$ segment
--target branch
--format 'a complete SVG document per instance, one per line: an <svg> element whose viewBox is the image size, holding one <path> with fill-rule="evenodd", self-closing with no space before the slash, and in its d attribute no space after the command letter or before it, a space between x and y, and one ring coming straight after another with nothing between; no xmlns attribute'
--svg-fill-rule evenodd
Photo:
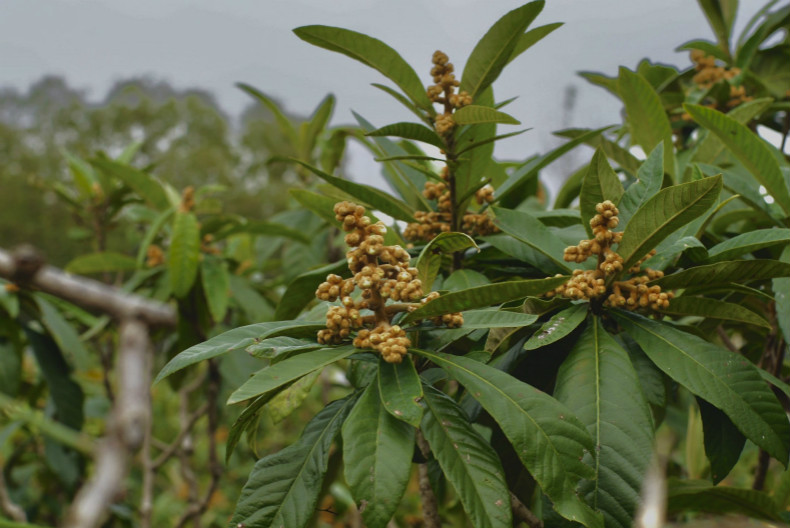
<svg viewBox="0 0 790 528"><path fill-rule="evenodd" d="M104 312L119 320L124 320L133 317L138 318L150 326L176 326L176 312L171 306L144 298L94 280L69 274L61 270L44 264L44 259L36 250L28 246L24 246L10 253L0 248L0 276L26 287L31 287L66 300L85 309Z"/></svg>
<svg viewBox="0 0 790 528"><path fill-rule="evenodd" d="M513 514L514 525L523 522L527 524L531 528L543 528L545 523L532 512L511 492L510 493L511 507Z"/></svg>
<svg viewBox="0 0 790 528"><path fill-rule="evenodd" d="M438 511L438 506L436 497L431 487L428 475L427 462L418 465L419 487L424 517L424 524L425 528L441 528L441 522ZM418 429L416 437L418 446L424 458L428 458L430 454L430 448L420 429Z"/></svg>
<svg viewBox="0 0 790 528"><path fill-rule="evenodd" d="M107 435L99 445L93 476L79 491L67 515L64 528L95 528L101 525L110 506L121 492L132 454L140 448L150 423L150 369L149 365L150 345L147 326L139 319L127 319L122 322L120 330L120 348L118 365L119 387L116 404L108 421Z"/></svg>

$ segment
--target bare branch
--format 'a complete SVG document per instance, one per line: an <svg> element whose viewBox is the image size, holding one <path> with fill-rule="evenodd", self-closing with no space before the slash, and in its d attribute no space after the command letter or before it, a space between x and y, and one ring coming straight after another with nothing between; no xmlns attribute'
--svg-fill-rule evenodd
<svg viewBox="0 0 790 528"><path fill-rule="evenodd" d="M439 516L437 500L430 483L428 475L427 463L418 464L419 488L423 510L424 524L425 528L441 528L441 520ZM422 433L418 428L416 437L418 446L423 456L427 459L430 453L430 448Z"/></svg>
<svg viewBox="0 0 790 528"><path fill-rule="evenodd" d="M120 330L120 348L118 365L119 387L116 404L108 421L107 436L101 441L96 458L94 474L78 493L68 513L64 526L68 528L94 528L100 526L107 514L108 509L122 490L131 456L142 445L150 420L150 400L149 396L150 376L149 358L150 354L150 344L146 324L139 319L127 319L122 322Z"/></svg>
<svg viewBox="0 0 790 528"><path fill-rule="evenodd" d="M523 522L527 524L531 528L543 528L545 523L540 519L520 501L517 496L510 491L511 508L513 513L514 525Z"/></svg>
<svg viewBox="0 0 790 528"><path fill-rule="evenodd" d="M0 277L16 282L25 287L32 287L66 300L85 309L102 311L120 320L136 317L153 326L176 326L176 314L174 309L168 305L124 292L119 289L94 280L72 275L50 266L44 265L42 258L30 246L10 253L0 248Z"/></svg>

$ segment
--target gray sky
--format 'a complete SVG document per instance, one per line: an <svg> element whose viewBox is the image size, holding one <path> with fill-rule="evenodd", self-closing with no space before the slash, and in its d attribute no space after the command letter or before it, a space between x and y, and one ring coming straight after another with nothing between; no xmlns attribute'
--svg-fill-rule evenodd
<svg viewBox="0 0 790 528"><path fill-rule="evenodd" d="M143 74L166 80L180 88L195 86L213 91L226 111L236 115L250 100L233 85L243 80L282 101L288 111L307 115L328 91L339 99L333 124L352 123L351 107L377 126L413 118L409 112L384 93L368 85L373 82L388 82L380 74L346 57L310 45L298 39L290 30L301 25L320 24L344 27L375 36L399 51L428 84L431 53L438 48L448 53L458 72L474 45L496 19L523 2L512 0L432 0L224 0L0 0L0 85L22 88L47 73L64 75L71 85L86 89L98 99L116 79ZM498 145L497 156L518 160L560 143L549 133L567 126L592 127L618 122L620 106L616 99L575 75L578 70L591 70L613 75L620 64L633 69L642 57L686 67L688 54L673 52L678 45L694 38L714 38L696 2L690 0L549 0L533 26L562 21L566 24L512 63L495 85L497 100L520 96L506 110L534 130ZM572 84L579 88L575 112L565 123L561 105L565 87ZM736 27L741 28L763 1L742 0ZM371 166L358 159L351 168L366 171Z"/></svg>

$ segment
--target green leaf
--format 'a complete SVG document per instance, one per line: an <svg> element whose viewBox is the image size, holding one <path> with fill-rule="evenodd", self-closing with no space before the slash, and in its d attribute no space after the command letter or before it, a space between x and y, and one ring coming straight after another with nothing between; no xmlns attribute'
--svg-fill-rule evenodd
<svg viewBox="0 0 790 528"><path fill-rule="evenodd" d="M502 231L529 246L552 262L557 268L568 273L579 265L566 262L562 259L566 245L560 238L539 220L526 212L494 207L492 209L495 215L495 223ZM554 270L542 270L547 273Z"/></svg>
<svg viewBox="0 0 790 528"><path fill-rule="evenodd" d="M545 2L541 0L526 4L507 13L496 22L478 42L467 60L460 83L459 90L468 92L470 96L474 99L494 82L510 59L523 34L531 23L543 8Z"/></svg>
<svg viewBox="0 0 790 528"><path fill-rule="evenodd" d="M775 306L778 326L784 336L785 342L790 344L790 278L787 278L790 274L786 274L786 276L781 278L774 278L772 282L772 289L775 295ZM780 262L786 265L790 265L790 246L786 246L780 256Z"/></svg>
<svg viewBox="0 0 790 528"><path fill-rule="evenodd" d="M396 418L405 422L415 427L419 427L423 414L423 409L419 402L423 396L421 382L411 359L407 357L400 363L389 363L380 358L377 382L382 404L386 410Z"/></svg>
<svg viewBox="0 0 790 528"><path fill-rule="evenodd" d="M163 211L169 207L170 203L162 183L146 172L139 171L129 166L105 159L93 159L91 164L108 174L118 179L134 191L157 210Z"/></svg>
<svg viewBox="0 0 790 528"><path fill-rule="evenodd" d="M665 188L644 203L634 214L630 220L617 250L624 260L623 269L627 270L668 236L704 213L718 198L722 185L721 175Z"/></svg>
<svg viewBox="0 0 790 528"><path fill-rule="evenodd" d="M767 190L786 213L790 216L790 192L778 162L765 142L747 127L729 116L708 108L696 105L684 104L684 108L698 123L714 133L731 152Z"/></svg>
<svg viewBox="0 0 790 528"><path fill-rule="evenodd" d="M291 159L293 161L303 166L328 183L334 186L344 192L372 207L396 219L408 222L415 222L411 208L406 204L383 191L374 187L354 182L330 175L313 166L299 160Z"/></svg>
<svg viewBox="0 0 790 528"><path fill-rule="evenodd" d="M517 125L521 123L518 120L508 114L501 112L489 107L476 105L468 105L456 110L453 114L453 118L457 125L467 125L493 123L513 124Z"/></svg>
<svg viewBox="0 0 790 528"><path fill-rule="evenodd" d="M383 127L370 132L365 133L366 136L394 136L417 141L433 145L440 149L444 149L446 146L444 142L435 131L422 125L408 122L401 122Z"/></svg>
<svg viewBox="0 0 790 528"><path fill-rule="evenodd" d="M237 87L252 97L268 109L274 117L279 127L281 132L289 141L293 146L298 143L296 131L292 122L282 111L276 102L271 98L252 86L244 83L236 83Z"/></svg>
<svg viewBox="0 0 790 528"><path fill-rule="evenodd" d="M66 265L65 270L70 273L79 274L88 274L106 272L110 272L129 271L137 269L137 263L135 259L126 255L115 252L99 252L79 256L73 259Z"/></svg>
<svg viewBox="0 0 790 528"><path fill-rule="evenodd" d="M600 515L592 510L574 493L581 478L591 477L593 473L591 468L582 462L584 452L593 452L593 443L584 425L562 404L548 395L495 368L468 358L420 350L411 351L432 361L463 385L500 426L524 465L554 504L555 510L567 519L578 521L589 528L604 527Z"/></svg>
<svg viewBox="0 0 790 528"><path fill-rule="evenodd" d="M201 279L208 307L213 320L218 323L224 319L228 307L230 286L229 281L227 267L223 260L212 255L206 255L201 264Z"/></svg>
<svg viewBox="0 0 790 528"><path fill-rule="evenodd" d="M188 294L197 277L200 255L200 238L199 225L196 217L193 213L180 211L175 214L170 248L168 254L168 265L171 289L176 298L183 298Z"/></svg>
<svg viewBox="0 0 790 528"><path fill-rule="evenodd" d="M235 404L258 396L299 378L325 366L345 358L357 351L353 346L348 345L334 348L326 348L302 353L271 365L260 370L233 392L228 399L228 404Z"/></svg>
<svg viewBox="0 0 790 528"><path fill-rule="evenodd" d="M745 254L751 253L760 249L790 242L790 229L761 229L740 234L712 247L708 251L708 257L707 261L711 263L730 260Z"/></svg>
<svg viewBox="0 0 790 528"><path fill-rule="evenodd" d="M601 148L608 158L616 163L624 170L632 175L636 175L640 165L642 162L637 158L627 149L601 135L586 140L586 144L594 148ZM580 135L588 133L591 129L566 129L552 133L555 135L571 139L579 137Z"/></svg>
<svg viewBox="0 0 790 528"><path fill-rule="evenodd" d="M406 489L411 471L411 463L414 450L415 428L392 416L383 406L376 384L370 384L359 399L342 427L344 471L345 477L366 525L372 528L384 528L393 516Z"/></svg>
<svg viewBox="0 0 790 528"><path fill-rule="evenodd" d="M395 83L416 105L432 114L433 109L420 78L407 62L391 47L379 40L357 32L340 28L315 25L299 27L293 30L298 37L307 42L320 47L346 55L368 66L377 70Z"/></svg>
<svg viewBox="0 0 790 528"><path fill-rule="evenodd" d="M745 437L724 413L703 399L697 398L702 420L704 439L704 444L706 455L710 462L711 470L711 478L714 484L717 484L727 476L738 461L746 441Z"/></svg>
<svg viewBox="0 0 790 528"><path fill-rule="evenodd" d="M332 402L320 412L309 422L297 443L293 444L279 452L260 459L255 465L242 491L230 524L230 526L303 528L314 514L327 469L332 442L357 400L357 393L342 399Z"/></svg>
<svg viewBox="0 0 790 528"><path fill-rule="evenodd" d="M669 324L626 313L618 310L610 312L621 325L637 342L654 363L671 378L724 412L744 435L779 461L786 467L790 448L790 424L779 401L763 380L755 366L743 357L721 348L698 337L681 331Z"/></svg>
<svg viewBox="0 0 790 528"><path fill-rule="evenodd" d="M448 293L426 304L404 317L402 324L425 318L476 308L485 307L542 293L553 289L566 281L567 277L562 276L543 279L513 281L491 284Z"/></svg>
<svg viewBox="0 0 790 528"><path fill-rule="evenodd" d="M521 35L508 60L509 63L535 44L563 25L563 23L551 23L530 30Z"/></svg>
<svg viewBox="0 0 790 528"><path fill-rule="evenodd" d="M754 259L756 260L728 261L694 267L651 281L650 285L658 285L665 289L675 289L701 285L724 284L731 282L740 282L769 279L790 276L790 264L773 260Z"/></svg>
<svg viewBox="0 0 790 528"><path fill-rule="evenodd" d="M509 493L499 458L491 446L474 430L462 409L449 397L430 386L426 386L424 400L427 411L422 424L422 430L434 456L446 477L455 490L474 528L511 528L513 525Z"/></svg>
<svg viewBox="0 0 790 528"><path fill-rule="evenodd" d="M315 382L321 374L321 370L316 370L298 379L286 387L279 391L272 397L267 406L268 411L273 423L277 425L299 407L308 396Z"/></svg>
<svg viewBox="0 0 790 528"><path fill-rule="evenodd" d="M688 42L676 48L676 51L689 50L699 50L724 62L728 62L727 54L716 44L705 40L697 39Z"/></svg>
<svg viewBox="0 0 790 528"><path fill-rule="evenodd" d="M225 460L227 464L241 437L244 432L251 430L257 425L262 408L275 396L286 387L285 386L260 396L248 404L230 428L226 444L226 451Z"/></svg>
<svg viewBox="0 0 790 528"><path fill-rule="evenodd" d="M271 359L300 351L314 350L325 347L310 339L303 339L284 336L278 336L264 339L245 348L245 351L252 356L263 359Z"/></svg>
<svg viewBox="0 0 790 528"><path fill-rule="evenodd" d="M693 155L693 160L709 163L714 163L719 155L726 150L726 146L722 142L715 133L709 133L700 142ZM727 115L742 124L746 124L758 115L764 110L769 107L773 99L767 97L746 102L732 109Z"/></svg>
<svg viewBox="0 0 790 528"><path fill-rule="evenodd" d="M276 320L283 320L295 318L308 303L315 298L315 293L318 285L324 281L329 274L336 274L346 278L351 276L346 260L342 260L304 273L298 276L289 283L277 306L274 316Z"/></svg>
<svg viewBox="0 0 790 528"><path fill-rule="evenodd" d="M50 302L45 299L40 295L36 295L35 300L41 312L41 321L60 349L62 351L73 359L74 364L77 369L82 371L86 371L91 368L93 362L91 361L90 354L85 346L76 330Z"/></svg>
<svg viewBox="0 0 790 528"><path fill-rule="evenodd" d="M718 41L719 48L726 58L730 56L729 47L730 33L737 8L737 2L731 2L727 0L697 0L716 36Z"/></svg>
<svg viewBox="0 0 790 528"><path fill-rule="evenodd" d="M593 318L559 369L554 396L569 408L585 426L595 442L595 457L590 453L585 454L586 462L591 464L595 470L595 477L582 482L580 492L584 494L587 503L602 513L607 527L630 528L640 501L640 493L645 474L653 454L653 420L649 406L641 388L641 383L627 353L604 329L598 317Z"/></svg>
<svg viewBox="0 0 790 528"><path fill-rule="evenodd" d="M301 143L302 158L308 161L312 158L312 154L321 135L327 131L327 127L332 116L336 101L334 95L328 94L319 104L308 119L302 144Z"/></svg>
<svg viewBox="0 0 790 528"><path fill-rule="evenodd" d="M430 291L433 283L441 267L442 254L450 254L468 249L473 247L479 249L473 238L464 233L456 232L445 232L440 234L427 243L422 250L417 260L416 267L418 270L418 274L417 278L421 281L424 291Z"/></svg>
<svg viewBox="0 0 790 528"><path fill-rule="evenodd" d="M585 321L589 310L589 303L580 303L569 307L559 312L550 318L524 345L524 350L533 350L557 342L571 333Z"/></svg>
<svg viewBox="0 0 790 528"><path fill-rule="evenodd" d="M648 200L660 191L664 177L663 158L664 144L660 142L638 169L636 181L632 183L624 193L618 205L620 226L620 230L625 230L633 214Z"/></svg>
<svg viewBox="0 0 790 528"><path fill-rule="evenodd" d="M303 335L313 335L318 330L325 328L325 322L321 321L310 322L304 321L276 321L272 322L257 323L240 327L221 334L194 346L180 353L170 360L159 373L154 381L155 384L170 375L182 369L204 360L210 359L237 350L244 349L253 344L262 341L267 338L284 335L294 336Z"/></svg>
<svg viewBox="0 0 790 528"><path fill-rule="evenodd" d="M175 212L173 208L169 208L158 215L151 223L146 231L145 235L140 243L136 258L136 263L138 270L144 267L146 261L148 249L154 241L160 234L164 226Z"/></svg>
<svg viewBox="0 0 790 528"><path fill-rule="evenodd" d="M385 92L394 98L412 112L417 117L430 126L432 126L432 121L423 114L417 106L399 92L388 86L377 83L371 83L371 85Z"/></svg>
<svg viewBox="0 0 790 528"><path fill-rule="evenodd" d="M770 496L761 491L723 486L712 486L708 481L682 481L671 477L668 482L667 499L667 513L671 515L689 511L707 512L719 515L724 515L729 513L745 515L751 517L776 521L782 521L780 514L781 510Z"/></svg>
<svg viewBox="0 0 790 528"><path fill-rule="evenodd" d="M307 244L311 243L311 238L303 232L276 222L260 221L253 220L244 222L221 231L214 237L218 240L238 234L245 234L282 237L286 238ZM332 208L328 209L331 213Z"/></svg>
<svg viewBox="0 0 790 528"><path fill-rule="evenodd" d="M511 328L527 326L533 323L538 319L537 315L494 309L483 309L479 310L466 311L462 314L464 319L463 328L469 329Z"/></svg>
<svg viewBox="0 0 790 528"><path fill-rule="evenodd" d="M696 297L684 295L671 300L669 307L663 308L661 312L674 317L693 316L752 324L767 328L771 327L770 323L758 314L741 305L727 302L717 299L702 297Z"/></svg>
<svg viewBox="0 0 790 528"><path fill-rule="evenodd" d="M16 292L7 289L7 285L12 283L3 279L0 279L0 306L2 306L10 317L15 319L19 314L20 307L19 298Z"/></svg>
<svg viewBox="0 0 790 528"><path fill-rule="evenodd" d="M599 135L610 128L611 126L605 127L590 131L562 145L556 149L527 163L513 172L503 184L499 186L495 195L495 201L507 205L513 194L517 193L523 183L537 177L539 171L546 166L577 146ZM516 202L516 205L522 201L526 197L512 196L512 200Z"/></svg>
<svg viewBox="0 0 790 528"><path fill-rule="evenodd" d="M603 151L599 148L596 150L583 181L579 197L580 201L579 205L581 213L582 223L591 239L593 235L589 222L597 213L596 205L608 199L617 206L624 192L623 187L618 177L609 164Z"/></svg>
<svg viewBox="0 0 790 528"><path fill-rule="evenodd" d="M329 196L302 189L289 189L289 194L304 207L317 215L331 225L335 225L336 219L332 209L337 200Z"/></svg>
<svg viewBox="0 0 790 528"><path fill-rule="evenodd" d="M644 77L621 66L619 71L618 92L625 105L632 142L642 147L645 152L650 152L660 143L664 143L664 169L673 179L677 180L672 136L672 128L660 98L656 91Z"/></svg>

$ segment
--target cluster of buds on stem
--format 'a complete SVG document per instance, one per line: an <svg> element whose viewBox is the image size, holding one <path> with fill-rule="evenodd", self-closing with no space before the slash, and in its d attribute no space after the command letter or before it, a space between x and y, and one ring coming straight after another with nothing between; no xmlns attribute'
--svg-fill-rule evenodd
<svg viewBox="0 0 790 528"><path fill-rule="evenodd" d="M733 108L744 102L752 100L754 98L746 95L745 87L739 83L736 78L741 74L741 70L736 67L717 66L715 57L708 55L703 51L699 50L691 50L690 54L690 58L694 65L696 72L692 80L700 89L707 90L720 81L725 80L729 82L730 98L726 103L726 108ZM684 119L690 119L690 116L683 115ZM713 107L718 106L714 103Z"/></svg>
<svg viewBox="0 0 790 528"><path fill-rule="evenodd" d="M647 282L662 277L664 272L649 269L641 270L642 263L656 253L654 249L626 271L634 276L628 280L611 282L611 292L606 279L623 272L623 258L611 248L615 244L619 244L622 238L622 232L612 231L619 225L618 210L612 201L607 200L596 205L596 215L589 221L594 237L588 240L583 240L576 246L566 247L564 254L564 261L580 263L595 255L597 259L597 267L591 270L574 270L571 278L564 284L547 294L547 297L557 295L577 300L592 300L604 298L603 306L621 307L631 310L648 308L657 311L667 307L672 296L673 292L661 292L660 286L648 286Z"/></svg>
<svg viewBox="0 0 790 528"><path fill-rule="evenodd" d="M456 126L452 114L455 109L471 104L471 96L466 92L455 93L456 87L460 84L454 74L454 67L445 53L437 50L433 55L432 60L433 66L430 73L435 84L428 87L427 92L428 98L434 103L442 104L445 111L434 118L434 126L438 134L443 137L451 135Z"/></svg>
<svg viewBox="0 0 790 528"><path fill-rule="evenodd" d="M325 282L319 285L315 295L322 300L332 302L340 300L341 305L331 306L327 313L326 328L318 332L317 341L322 344L338 344L351 337L351 332L357 332L352 344L359 348L371 348L378 351L387 362L400 363L412 344L401 326L391 324L392 318L399 312L412 311L428 300L436 297L431 294L425 300L421 282L417 277L417 269L410 266L410 255L402 247L384 245L385 226L380 222L372 224L363 207L349 202L341 202L335 205L334 212L345 233L345 243L351 248L347 253L347 263L353 277L346 279L330 273ZM356 300L351 296L357 288L361 289L360 299ZM371 311L372 315L363 315L362 311Z"/></svg>

